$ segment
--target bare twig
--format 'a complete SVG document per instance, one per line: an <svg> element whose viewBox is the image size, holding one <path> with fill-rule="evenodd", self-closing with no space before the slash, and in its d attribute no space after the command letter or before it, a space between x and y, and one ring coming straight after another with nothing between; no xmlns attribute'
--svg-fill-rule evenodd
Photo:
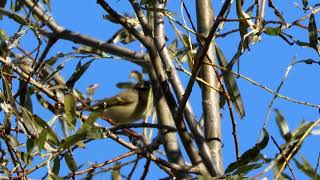
<svg viewBox="0 0 320 180"><path fill-rule="evenodd" d="M143 173L140 179L143 180L145 179L148 173L151 162L151 160L149 159L147 159L145 164Z"/></svg>
<svg viewBox="0 0 320 180"><path fill-rule="evenodd" d="M304 133L303 135L295 145L288 155L287 157L288 161L292 158L293 155L301 145L305 138L308 136L312 129L320 123L320 119L319 119L313 123ZM278 179L281 174L283 171L287 163L286 162L285 160L284 162L279 170L278 174L276 175L275 179Z"/></svg>
<svg viewBox="0 0 320 180"><path fill-rule="evenodd" d="M141 152L141 150L139 149L135 149L137 150L133 150L121 155L109 160L105 161L106 162L91 165L90 167L80 171L75 172L74 174L78 176L79 175L89 172L95 169L100 168L109 164L112 163L116 162L122 159L133 155Z"/></svg>
<svg viewBox="0 0 320 180"><path fill-rule="evenodd" d="M317 180L318 174L318 169L320 161L320 151L318 154L317 163L315 169L314 176L314 180Z"/></svg>
<svg viewBox="0 0 320 180"><path fill-rule="evenodd" d="M265 129L266 128L269 117L272 107L272 106L274 102L278 96L274 95L268 106L268 109L265 119L263 123L263 127L261 128L260 133L258 137L258 140L256 141L260 141L261 137L262 137L263 129ZM291 64L287 67L286 71L279 85L276 90L277 95L278 94L284 83L288 77L289 73L291 69L295 63L296 62L296 58L294 57L292 60Z"/></svg>
<svg viewBox="0 0 320 180"><path fill-rule="evenodd" d="M130 172L131 173L129 173L127 178L130 180L138 164L139 160L140 160L139 155L138 156L134 162L134 164Z"/></svg>
<svg viewBox="0 0 320 180"><path fill-rule="evenodd" d="M272 135L271 138L274 144L275 144L279 151L281 155L287 164L292 175L294 180L296 180L296 178L293 170L290 164L289 163L289 162L282 150L273 137Z"/></svg>

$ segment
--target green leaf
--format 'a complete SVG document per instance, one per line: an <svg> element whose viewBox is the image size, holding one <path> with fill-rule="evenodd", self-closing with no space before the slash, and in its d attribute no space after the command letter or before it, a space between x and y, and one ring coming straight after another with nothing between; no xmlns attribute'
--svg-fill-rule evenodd
<svg viewBox="0 0 320 180"><path fill-rule="evenodd" d="M62 178L52 173L50 173L48 177L48 180L65 180L65 178Z"/></svg>
<svg viewBox="0 0 320 180"><path fill-rule="evenodd" d="M4 30L0 29L0 55L1 57L5 57L6 56L8 51L8 47L7 40L9 39L7 35Z"/></svg>
<svg viewBox="0 0 320 180"><path fill-rule="evenodd" d="M308 0L302 0L303 8L305 11L307 8L308 4Z"/></svg>
<svg viewBox="0 0 320 180"><path fill-rule="evenodd" d="M48 135L47 129L43 129L38 138L36 143L38 147L38 148L40 152L43 148L47 139L47 133Z"/></svg>
<svg viewBox="0 0 320 180"><path fill-rule="evenodd" d="M58 155L54 160L53 162L52 173L56 175L58 175L60 170L60 160Z"/></svg>
<svg viewBox="0 0 320 180"><path fill-rule="evenodd" d="M46 122L41 118L37 115L34 115L33 117L36 123L44 129L47 129L48 134L48 138L54 142L56 146L58 143L59 145L59 140L56 134Z"/></svg>
<svg viewBox="0 0 320 180"><path fill-rule="evenodd" d="M311 126L312 126L313 122L305 122L303 123L296 129L292 132L292 139L295 140L299 140Z"/></svg>
<svg viewBox="0 0 320 180"><path fill-rule="evenodd" d="M26 145L27 149L27 152L30 154L32 152L34 145L34 140L32 139L27 139Z"/></svg>
<svg viewBox="0 0 320 180"><path fill-rule="evenodd" d="M178 40L176 39L171 43L172 44L168 46L168 49L174 54L176 54L176 52L178 48Z"/></svg>
<svg viewBox="0 0 320 180"><path fill-rule="evenodd" d="M5 113L4 123L5 131L6 134L10 134L11 128L11 115L13 115L9 112L10 113Z"/></svg>
<svg viewBox="0 0 320 180"><path fill-rule="evenodd" d="M29 23L26 21L28 20L26 20L20 16L16 14L12 13L9 17L10 18L17 22L18 23L22 25L29 26Z"/></svg>
<svg viewBox="0 0 320 180"><path fill-rule="evenodd" d="M135 36L134 36L130 33L124 28L123 28L119 30L112 36L112 38L108 40L108 43L115 43L120 42L124 44L128 44L136 40Z"/></svg>
<svg viewBox="0 0 320 180"><path fill-rule="evenodd" d="M250 164L243 166L242 166L236 170L233 174L234 175L244 175L250 172L255 169L257 169L264 165L266 163L264 162L262 163L258 163Z"/></svg>
<svg viewBox="0 0 320 180"><path fill-rule="evenodd" d="M282 136L286 141L287 142L289 142L291 138L292 135L291 134L290 130L286 121L283 116L278 109L275 109L276 115L276 121L279 128L280 132Z"/></svg>
<svg viewBox="0 0 320 180"><path fill-rule="evenodd" d="M302 156L301 158L302 162L301 164L297 159L293 158L295 159L293 159L297 167L303 172L304 172L304 174L308 176L312 179L320 179L320 175L317 174L315 177L315 172L316 172L315 170L309 162Z"/></svg>
<svg viewBox="0 0 320 180"><path fill-rule="evenodd" d="M245 116L245 113L241 95L236 81L234 76L231 72L222 70L223 79L227 89L227 92L230 97L230 99L234 106L241 119ZM226 68L228 64L228 63L221 49L216 45L216 55L220 66Z"/></svg>
<svg viewBox="0 0 320 180"><path fill-rule="evenodd" d="M82 126L81 129L87 129L93 127L93 125L97 119L98 118L100 117L102 112L103 112L102 108L101 110L98 110L91 113L85 122Z"/></svg>
<svg viewBox="0 0 320 180"><path fill-rule="evenodd" d="M131 82L120 82L116 84L117 88L122 89L133 89L135 85L135 83Z"/></svg>
<svg viewBox="0 0 320 180"><path fill-rule="evenodd" d="M254 162L255 161L259 158L260 154L260 151L264 149L268 143L269 139L269 135L267 131L264 129L263 128L264 134L264 138L252 148L248 150L244 153L241 156L237 161L230 164L229 165L226 169L225 172L227 174L233 172L234 170L238 170L243 167L248 165L250 162Z"/></svg>
<svg viewBox="0 0 320 180"><path fill-rule="evenodd" d="M20 155L21 160L22 160L27 164L29 165L32 164L33 157L28 153L22 152L18 152L19 157Z"/></svg>
<svg viewBox="0 0 320 180"><path fill-rule="evenodd" d="M309 33L309 39L310 47L314 48L317 52L319 55L320 53L318 47L318 39L317 39L318 37L316 21L314 15L315 14L312 14L310 15L308 31Z"/></svg>
<svg viewBox="0 0 320 180"><path fill-rule="evenodd" d="M38 132L34 123L33 117L31 113L26 109L24 107L20 107L20 108L22 112L22 118L20 120L23 125L24 129L25 129L27 134L34 138L37 137L38 137Z"/></svg>
<svg viewBox="0 0 320 180"><path fill-rule="evenodd" d="M86 133L84 132L80 133L77 133L73 135L67 137L64 141L60 146L60 148L64 149L68 149L69 148L73 145L74 145L80 141L84 140L85 138L86 140Z"/></svg>
<svg viewBox="0 0 320 180"><path fill-rule="evenodd" d="M73 88L75 84L81 77L89 67L94 60L95 59L91 60L87 62L83 65L81 65L81 61L78 62L77 66L75 71L70 78L66 83L67 87L71 89Z"/></svg>
<svg viewBox="0 0 320 180"><path fill-rule="evenodd" d="M44 65L45 64L51 66L55 64L60 58L64 57L63 53L57 53L57 54L53 56L46 60L45 61Z"/></svg>
<svg viewBox="0 0 320 180"><path fill-rule="evenodd" d="M64 155L65 161L69 169L73 172L77 170L77 166L76 162L72 156L70 155L72 154L67 153Z"/></svg>
<svg viewBox="0 0 320 180"><path fill-rule="evenodd" d="M6 103L10 105L13 113L16 115L17 115L17 111L15 103L15 100L12 94L12 87L11 89L12 83L12 71L9 66L4 65L2 68L2 72L3 72L7 74L8 75L3 75L5 74L1 73L3 84L4 95Z"/></svg>
<svg viewBox="0 0 320 180"><path fill-rule="evenodd" d="M10 135L6 135L7 139L8 137L8 142L6 143L9 143L12 147L13 148L15 149L16 148L19 146L19 142L18 139L17 139L14 137Z"/></svg>
<svg viewBox="0 0 320 180"><path fill-rule="evenodd" d="M101 128L92 128L88 130L86 134L86 138L91 139L101 139L106 138L105 133L105 131Z"/></svg>
<svg viewBox="0 0 320 180"><path fill-rule="evenodd" d="M269 27L265 29L264 32L264 33L269 35L272 36L279 36L280 35L282 31L280 27L278 28L271 28Z"/></svg>
<svg viewBox="0 0 320 180"><path fill-rule="evenodd" d="M74 97L72 93L69 93L64 96L64 108L66 115L66 119L70 126L71 130L74 130L76 123L76 102Z"/></svg>
<svg viewBox="0 0 320 180"><path fill-rule="evenodd" d="M19 89L20 105L21 105L26 108L29 112L33 113L33 110L31 97L30 90L27 85L25 81L21 80L19 82Z"/></svg>
<svg viewBox="0 0 320 180"><path fill-rule="evenodd" d="M61 64L51 73L46 76L42 81L42 83L45 83L50 81L58 72L64 68L64 64L63 63Z"/></svg>

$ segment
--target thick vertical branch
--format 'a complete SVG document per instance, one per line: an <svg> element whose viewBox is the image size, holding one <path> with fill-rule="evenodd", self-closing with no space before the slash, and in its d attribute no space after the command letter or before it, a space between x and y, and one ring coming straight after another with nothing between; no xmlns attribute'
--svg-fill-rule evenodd
<svg viewBox="0 0 320 180"><path fill-rule="evenodd" d="M163 13L160 9L164 9L165 4L155 0L154 23L154 37L156 48L165 68L170 81L179 101L183 98L184 90L181 83L180 79L172 62L173 62L169 52L166 46L163 17L164 17ZM184 115L196 143L199 149L199 153L201 157L202 161L210 174L212 176L220 175L219 170L214 166L211 154L208 146L205 140L204 135L202 130L196 121L194 114L190 105L187 101L186 103L186 107L184 111ZM175 123L183 121L182 115L174 113L175 115ZM186 147L188 142L183 142Z"/></svg>
<svg viewBox="0 0 320 180"><path fill-rule="evenodd" d="M202 89L202 102L204 122L204 129L206 141L207 141L213 158L213 162L219 171L219 174L223 174L223 166L221 150L222 146L221 139L221 120L219 108L219 93L215 90L209 87L204 85L201 89ZM210 29L213 23L212 19L214 18L213 10L211 4L211 0L196 0L197 24L197 31L205 37L207 37L210 31ZM219 84L216 75L214 71L213 66L202 64L201 77L212 86L218 88ZM207 55L203 61L206 62L212 61L212 63L215 63L215 51L214 44L213 42L209 45L209 49ZM198 44L202 44L200 41Z"/></svg>

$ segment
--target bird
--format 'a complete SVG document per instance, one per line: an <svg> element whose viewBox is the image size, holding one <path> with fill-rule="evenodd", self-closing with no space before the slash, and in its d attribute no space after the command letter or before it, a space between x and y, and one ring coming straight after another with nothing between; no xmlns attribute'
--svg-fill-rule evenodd
<svg viewBox="0 0 320 180"><path fill-rule="evenodd" d="M125 124L129 124L137 121L144 118L148 111L148 113L152 110L153 104L151 89L151 84L147 81L143 81L137 83L133 86L118 94L110 98L107 98L99 101L94 105L92 107L97 110L101 111L102 118L112 119L110 120L117 125Z"/></svg>

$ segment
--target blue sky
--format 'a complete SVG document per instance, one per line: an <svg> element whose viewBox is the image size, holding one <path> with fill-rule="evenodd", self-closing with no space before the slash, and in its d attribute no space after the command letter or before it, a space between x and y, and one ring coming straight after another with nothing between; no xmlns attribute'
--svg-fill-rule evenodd
<svg viewBox="0 0 320 180"><path fill-rule="evenodd" d="M277 88L294 56L299 60L311 58L319 61L319 56L312 49L302 48L296 45L290 46L280 38L262 35L262 41L252 46L250 52L246 51L240 61L240 73L274 90ZM54 0L52 4L53 16L58 23L67 28L105 41L120 28L102 19L104 12L94 0L70 0L66 1L60 0ZM245 80L239 78L238 83L245 107L246 114L245 118L241 120L236 116L241 154L253 146L256 142L268 109L268 105L272 99L272 95L264 90L251 84ZM105 59L95 61L75 87L84 92L89 85L99 82L100 86L94 98L98 99L114 95L120 90L115 87L116 82L127 81L131 70L142 70L138 66L122 61ZM291 98L316 104L320 104L320 98L318 94L320 86L318 81L320 66L314 65L298 64L292 68L280 93ZM102 140L94 143L90 143L86 149L76 151L78 164L94 159L99 163L128 151L116 144L111 140ZM288 122L290 129L293 130L298 127L302 120L314 121L319 118L318 109L303 106L278 98L271 109L276 108L280 110ZM223 116L222 127L224 145L223 150L225 167L235 160L230 118L226 107L222 112ZM305 142L297 157L303 155L314 167L320 147L318 136L310 136ZM222 39L217 39L217 43L222 49L228 59L232 58L238 45L239 35L234 34ZM304 15L301 11L294 7L293 3L283 2L273 2L283 12L286 20L290 22ZM272 110L267 127L268 132L276 139L279 144L284 142L280 135L275 122L275 114ZM200 90L196 86L191 97L191 101L198 119L201 115ZM120 12L133 13L127 1L123 0L107 1ZM51 51L52 55L59 51L71 51L72 46L77 47L78 45L63 41L58 43ZM308 41L308 31L300 28L293 28L285 32L292 34L303 41ZM72 73L78 60L74 59L67 62L61 73L67 79ZM159 178L165 176L158 167L152 164L152 170L147 179ZM266 156L273 157L277 150L274 144L270 141L267 148L263 152ZM4 25L0 26L10 35L18 29L5 21ZM180 11L178 2L169 1L169 10ZM195 14L193 2L188 0L186 3L195 20ZM30 45L30 39L24 38L22 43L24 47ZM272 11L268 10L266 19L274 19ZM168 35L169 41L175 40L174 34L170 30ZM140 46L136 43L127 47L137 50ZM181 74L184 83L188 82L188 76ZM226 30L231 27L236 27L235 23L226 25ZM299 171L295 170L297 178L303 177ZM47 120L51 118L52 114L43 114ZM221 1L214 0L212 4L221 4ZM234 6L230 17L235 17ZM142 171L134 177L140 177ZM143 168L144 163L140 163L140 168ZM102 175L96 178L105 179ZM317 19L319 25L319 16L315 15ZM310 1L311 5L317 1ZM35 110L40 113L42 109ZM307 25L308 21L302 23Z"/></svg>

